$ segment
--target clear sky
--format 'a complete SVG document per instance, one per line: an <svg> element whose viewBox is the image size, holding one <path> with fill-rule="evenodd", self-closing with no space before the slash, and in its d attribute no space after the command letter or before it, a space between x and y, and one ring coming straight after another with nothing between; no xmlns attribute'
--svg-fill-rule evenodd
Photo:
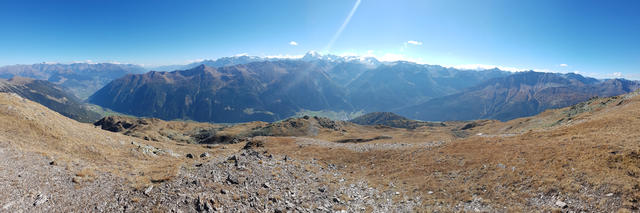
<svg viewBox="0 0 640 213"><path fill-rule="evenodd" d="M82 61L107 62L112 61L150 65L182 64L199 59L212 59L244 53L257 56L300 55L310 50L335 54L373 55L385 60L402 59L424 63L471 68L498 66L507 69L531 69L561 72L574 72L602 78L621 77L640 79L640 1L540 0L505 0L431 1L375 0L269 1L265 0L245 1L240 0L220 1L207 0L197 1L157 0L147 1L89 0L74 1L58 0L0 0L0 65Z"/></svg>

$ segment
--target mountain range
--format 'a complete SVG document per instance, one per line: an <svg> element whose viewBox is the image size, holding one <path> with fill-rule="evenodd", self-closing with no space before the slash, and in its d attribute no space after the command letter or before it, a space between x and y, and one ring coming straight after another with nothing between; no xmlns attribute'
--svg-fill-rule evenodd
<svg viewBox="0 0 640 213"><path fill-rule="evenodd" d="M102 63L80 63L64 64L38 63L40 64L22 65L13 65L0 67L0 78L8 79L17 76L49 81L57 85L63 86L73 94L81 99L85 99L111 81L127 74L137 74L146 72L146 69L138 65L126 64Z"/></svg>
<svg viewBox="0 0 640 213"><path fill-rule="evenodd" d="M589 99L595 96L605 97L618 95L634 91L640 88L640 82L621 79L600 80L584 77L577 74L565 74L533 72L521 72L505 77L492 79L458 93L436 98L417 105L398 110L399 113L415 119L434 121L487 119L496 119L504 121L537 114L547 109L566 107Z"/></svg>
<svg viewBox="0 0 640 213"><path fill-rule="evenodd" d="M48 81L19 77L14 77L8 80L0 79L0 92L10 93L14 93L45 106L69 118L82 122L92 122L101 118L101 115L88 109L82 101L77 98L72 94L68 93L65 89Z"/></svg>
<svg viewBox="0 0 640 213"><path fill-rule="evenodd" d="M393 112L411 119L433 121L488 119L506 120L536 114L547 109L565 107L588 99L594 96L612 96L630 92L640 87L637 81L618 79L599 80L572 73L568 74L533 72L509 72L498 69L478 70L464 70L434 65L426 65L403 61L382 62L372 57L322 55L315 52L310 52L299 58L274 58L241 55L197 62L185 65L176 65L153 68L159 70L180 69L173 71L150 71L138 65L101 63L47 64L19 65L0 67L0 77L24 76L48 81L71 96L76 96L89 102L118 112L137 116L199 121L229 123L252 121L275 121L308 113L315 115L360 115L371 112ZM349 116L340 119L353 119Z"/></svg>
<svg viewBox="0 0 640 213"><path fill-rule="evenodd" d="M498 70L471 71L405 62L382 63L372 58L342 57L321 55L309 53L300 59L267 60L231 66L213 67L203 64L191 69L168 72L150 72L143 74L133 74L114 80L89 98L89 102L120 112L137 116L156 117L163 119L182 119L215 122L273 121L281 120L302 111L389 111L420 103L426 100L458 92L467 84L476 84L497 77L507 76L511 73Z"/></svg>
<svg viewBox="0 0 640 213"><path fill-rule="evenodd" d="M35 211L74 212L92 210L117 211L127 210L141 212L156 208L165 211L200 212L227 209L242 211L255 211L257 205L285 209L297 202L301 211L310 212L320 210L314 207L341 203L341 210L356 212L369 209L373 212L411 212L419 210L403 207L414 204L418 208L443 212L472 210L498 212L517 207L516 212L565 211L583 211L606 212L624 207L621 213L639 209L637 185L640 181L640 157L636 138L640 138L637 128L640 124L640 97L638 92L606 98L594 98L576 105L506 122L492 121L450 122L418 122L390 113L371 113L351 121L374 125L364 126L312 116L293 118L271 123L253 122L231 125L112 116L90 125L68 119L42 105L13 94L0 93L0 176L10 184L0 184L0 197L7 212ZM25 79L13 79L14 84L25 84ZM273 199L253 199L253 194ZM172 199L180 199L186 202L165 202ZM223 72L203 66L209 72ZM536 73L522 73L529 75L543 75ZM377 124L399 126L393 128Z"/></svg>
<svg viewBox="0 0 640 213"><path fill-rule="evenodd" d="M187 119L199 121L228 122L233 122L259 120L266 120L270 121L283 119L301 109L319 110L324 109L337 109L348 110L352 108L346 100L339 87L331 82L326 73L314 68L312 64L299 61L279 61L275 62L259 62L243 65L215 68L203 65L187 70L168 72L150 72L140 75L129 75L113 81L89 98L90 102L116 111L139 116L156 117L164 119Z"/></svg>

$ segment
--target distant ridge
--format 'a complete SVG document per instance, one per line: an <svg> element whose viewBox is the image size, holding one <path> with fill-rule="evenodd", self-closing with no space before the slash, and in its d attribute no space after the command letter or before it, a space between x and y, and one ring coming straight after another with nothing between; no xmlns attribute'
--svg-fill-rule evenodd
<svg viewBox="0 0 640 213"><path fill-rule="evenodd" d="M534 72L530 71L517 73L506 77L492 79L458 93L433 99L417 105L398 110L399 114L422 120L433 121L462 120L489 119L496 119L504 121L537 114L547 109L561 108L585 101L594 96L607 97L628 93L640 88L640 82L621 79L598 80L571 73L567 74Z"/></svg>
<svg viewBox="0 0 640 213"><path fill-rule="evenodd" d="M82 122L93 122L100 119L101 115L85 108L83 103L76 97L68 93L62 88L48 81L19 77L15 77L8 80L0 79L0 92L17 94L25 98L43 105L69 118Z"/></svg>
<svg viewBox="0 0 640 213"><path fill-rule="evenodd" d="M64 64L38 63L40 64L22 65L13 65L0 67L0 78L12 78L17 76L31 78L39 80L45 80L64 87L71 93L81 99L85 99L99 89L111 81L127 74L143 73L147 70L137 65L127 64L103 63L80 63Z"/></svg>
<svg viewBox="0 0 640 213"><path fill-rule="evenodd" d="M280 61L270 62L266 61L242 65L217 68L201 65L192 69L170 72L151 72L141 75L128 75L112 82L89 98L90 102L121 112L139 116L156 117L167 120L178 119L227 123L251 121L274 121L286 118L303 109L315 110L332 109L348 111L352 110L352 106L344 99L345 93L328 78L327 74L321 69L314 69L312 64L299 61L292 61L286 62Z"/></svg>
<svg viewBox="0 0 640 213"><path fill-rule="evenodd" d="M207 65L210 61L205 61L193 68L168 72L151 71L147 73L128 75L113 81L89 97L90 102L119 112L138 116L155 117L167 120L180 119L215 122L277 121L304 111L358 112L393 111L399 108L457 92L471 85L477 84L492 78L506 76L511 73L498 70L470 71L400 61L396 62L383 63L371 58L314 54L310 53L299 59L275 59L244 56L227 58L216 60L214 66ZM249 63L225 66L229 63L242 63L243 58L249 61L263 60Z"/></svg>

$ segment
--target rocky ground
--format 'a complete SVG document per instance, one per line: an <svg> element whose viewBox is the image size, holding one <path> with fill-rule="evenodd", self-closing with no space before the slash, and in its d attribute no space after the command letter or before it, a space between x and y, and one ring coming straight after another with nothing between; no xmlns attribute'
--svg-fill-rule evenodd
<svg viewBox="0 0 640 213"><path fill-rule="evenodd" d="M106 173L74 174L66 167L57 165L54 159L31 153L24 153L5 146L0 147L0 164L4 166L0 173L0 182L4 183L0 187L3 192L0 196L1 210L9 212L67 212L71 211L144 212L150 211L173 212L350 212L387 212L392 211L409 212L420 203L420 197L411 197L399 192L390 190L381 191L374 188L362 180L347 180L335 165L327 165L315 160L296 160L287 156L269 154L260 148L260 141L248 143L245 148L234 154L227 156L214 156L204 153L193 157L206 159L205 163L186 165L181 168L178 176L170 180L162 180L139 188L131 187L126 180Z"/></svg>
<svg viewBox="0 0 640 213"><path fill-rule="evenodd" d="M640 99L633 94L615 98L598 98L570 108L548 111L537 116L505 122L485 121L449 123L443 126L427 126L414 129L400 129L381 126L362 126L312 117L290 119L270 124L263 123L217 126L209 124L132 119L113 119L109 125L118 127L116 132L107 131L92 125L79 123L16 95L0 94L0 212L461 212L639 212L640 203L640 132L636 130L640 123ZM208 133L230 136L238 141L199 144L175 135L180 135L194 139L203 128L215 130Z"/></svg>
<svg viewBox="0 0 640 213"><path fill-rule="evenodd" d="M369 211L381 212L396 211L406 212L412 211L414 206L419 205L419 200L391 191L379 191L361 180L346 180L338 169L333 165L325 165L315 160L306 161L293 159L287 156L269 154L254 146L250 145L245 149L228 157L220 157L203 164L197 164L192 168L184 167L179 178L175 180L160 184L153 188L148 188L150 197L147 201L156 205L164 206L164 210L189 212L194 211L259 212L327 212L344 211L348 212ZM396 205L398 200L404 205Z"/></svg>
<svg viewBox="0 0 640 213"><path fill-rule="evenodd" d="M70 171L69 167L57 165L54 159L33 153L19 151L8 147L4 144L0 144L0 164L2 168L0 172L0 206L0 212L86 212L106 210L121 211L130 203L122 198L130 194L130 187L125 180L106 173L96 173L77 175Z"/></svg>

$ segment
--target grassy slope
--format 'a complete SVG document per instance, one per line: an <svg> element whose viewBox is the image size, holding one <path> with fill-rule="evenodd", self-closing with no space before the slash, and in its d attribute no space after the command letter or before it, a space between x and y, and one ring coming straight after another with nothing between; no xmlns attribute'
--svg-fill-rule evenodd
<svg viewBox="0 0 640 213"><path fill-rule="evenodd" d="M60 164L72 164L76 162L82 162L89 165L89 170L93 169L112 173L127 178L135 184L145 184L152 180L173 177L182 164L194 161L184 157L186 153L192 153L196 155L203 152L220 153L232 152L233 148L225 150L211 149L196 145L169 143L155 143L98 129L90 124L80 123L65 117L43 106L13 94L0 93L0 142L27 151L39 153L52 157ZM166 151L170 150L177 155L173 156L167 154L154 156L145 154L139 151L139 147L131 142L143 145L149 145Z"/></svg>
<svg viewBox="0 0 640 213"><path fill-rule="evenodd" d="M378 188L397 191L404 196L421 197L424 210L445 210L466 205L475 204L495 210L525 211L552 209L557 200L569 201L571 210L610 211L622 208L637 209L640 198L640 132L636 130L640 123L640 97L631 95L614 99L595 99L581 107L589 110L570 108L548 111L537 116L505 122L487 122L483 125L466 130L470 137L458 138L453 131L466 123L452 123L444 127L423 127L412 130L405 129L346 126L346 131L321 131L312 139L297 137L260 137L269 152L301 159L316 159L326 165L334 164L348 174L347 181L365 179ZM90 162L94 169L111 172L139 182L171 177L179 166L193 160L163 156L151 157L130 151L137 148L129 141L153 146L181 154L208 151L214 155L234 152L244 144L231 145L229 149L208 149L199 145L146 142L138 139L96 129L90 125L73 121L30 101L9 94L0 94L0 140L25 150L42 153L68 162L81 161ZM388 135L394 138L358 144L339 144L326 141L355 137L368 138L380 135Z"/></svg>
<svg viewBox="0 0 640 213"><path fill-rule="evenodd" d="M360 152L351 149L321 146L299 146L295 138L272 139L278 143L267 143L267 147L272 151L285 153L301 158L313 158L342 167L352 172L354 179L365 178L381 187L425 198L424 208L428 210L443 204L449 208L460 204L477 202L500 209L504 207L512 211L525 211L546 209L551 211L556 200L571 201L572 208L590 211L609 211L621 208L637 209L640 198L640 142L640 132L636 130L640 123L640 97L631 97L621 102L616 101L603 107L575 116L573 122L548 128L530 128L522 133L511 136L504 136L510 126L538 119L546 120L550 123L556 122L555 116L563 116L570 108L544 113L540 116L504 123L496 122L482 128L495 131L495 135L474 136L435 147L411 147L395 149L383 149ZM403 142L403 138L396 138L393 143Z"/></svg>

